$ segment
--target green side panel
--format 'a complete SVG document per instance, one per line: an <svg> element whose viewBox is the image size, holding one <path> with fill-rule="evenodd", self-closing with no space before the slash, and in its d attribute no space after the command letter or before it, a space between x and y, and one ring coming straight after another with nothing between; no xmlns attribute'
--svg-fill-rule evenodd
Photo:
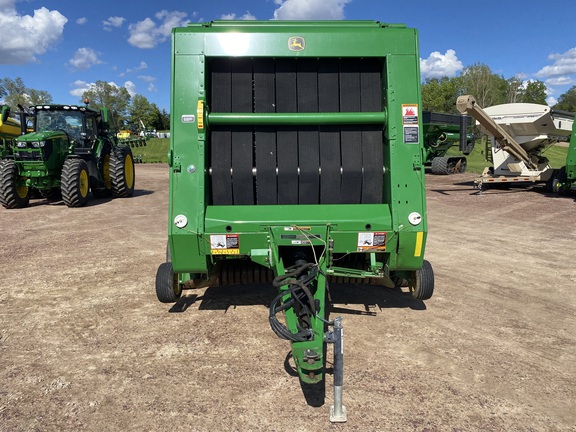
<svg viewBox="0 0 576 432"><path fill-rule="evenodd" d="M570 183L576 183L576 115L575 117L569 147L566 162L566 168L567 178Z"/></svg>

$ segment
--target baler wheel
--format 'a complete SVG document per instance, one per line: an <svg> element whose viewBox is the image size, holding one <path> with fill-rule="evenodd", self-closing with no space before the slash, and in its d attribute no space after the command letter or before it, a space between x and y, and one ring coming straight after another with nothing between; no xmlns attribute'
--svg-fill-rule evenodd
<svg viewBox="0 0 576 432"><path fill-rule="evenodd" d="M61 176L61 188L62 198L65 204L69 207L81 207L87 204L89 189L89 173L88 166L83 159L67 159L64 163Z"/></svg>
<svg viewBox="0 0 576 432"><path fill-rule="evenodd" d="M120 146L114 153L110 159L110 174L112 185L112 191L114 196L123 198L132 196L134 191L135 179L135 174L134 161L130 147L126 146Z"/></svg>
<svg viewBox="0 0 576 432"><path fill-rule="evenodd" d="M29 193L29 188L24 186L18 186L16 181L18 177L18 169L14 161L9 159L0 161L0 202L2 206L8 209L22 208L27 206L30 198Z"/></svg>
<svg viewBox="0 0 576 432"><path fill-rule="evenodd" d="M431 263L424 259L422 269L416 271L414 279L411 283L410 289L413 298L419 300L427 300L431 298L433 294L434 288L434 275Z"/></svg>
<svg viewBox="0 0 576 432"><path fill-rule="evenodd" d="M173 270L172 263L170 262L164 262L159 267L156 274L156 280L155 287L158 300L163 303L174 303L181 297L182 289L179 283L178 276Z"/></svg>

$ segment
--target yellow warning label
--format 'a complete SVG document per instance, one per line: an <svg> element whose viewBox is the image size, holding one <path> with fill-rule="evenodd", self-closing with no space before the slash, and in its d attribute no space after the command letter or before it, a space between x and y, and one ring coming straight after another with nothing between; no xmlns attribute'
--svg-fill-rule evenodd
<svg viewBox="0 0 576 432"><path fill-rule="evenodd" d="M211 254L214 255L226 255L230 254L231 255L239 255L239 249L211 249Z"/></svg>

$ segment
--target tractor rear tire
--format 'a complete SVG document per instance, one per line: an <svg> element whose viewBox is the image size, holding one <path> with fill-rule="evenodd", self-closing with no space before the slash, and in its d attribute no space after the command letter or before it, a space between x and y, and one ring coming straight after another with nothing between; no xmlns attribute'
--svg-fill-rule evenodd
<svg viewBox="0 0 576 432"><path fill-rule="evenodd" d="M112 192L115 197L123 198L132 196L134 192L135 178L135 174L134 161L130 147L126 146L119 146L110 159L110 174L112 186Z"/></svg>
<svg viewBox="0 0 576 432"><path fill-rule="evenodd" d="M424 259L422 269L416 271L414 279L411 284L411 293L413 298L419 300L427 300L431 298L433 294L434 290L434 275L431 263Z"/></svg>
<svg viewBox="0 0 576 432"><path fill-rule="evenodd" d="M80 207L85 206L88 201L89 188L89 173L87 163L82 159L67 159L64 163L61 176L61 188L62 198L65 204L69 207Z"/></svg>
<svg viewBox="0 0 576 432"><path fill-rule="evenodd" d="M0 161L0 203L7 209L23 208L29 204L29 188L25 186L17 186L18 172L18 168L13 160L7 159Z"/></svg>
<svg viewBox="0 0 576 432"><path fill-rule="evenodd" d="M91 187L92 194L96 199L112 197L112 183L110 166L111 160L111 150L109 146L106 146L103 151L102 155L100 157L100 174L102 178L102 182L98 182L100 187L94 188L96 187Z"/></svg>
<svg viewBox="0 0 576 432"><path fill-rule="evenodd" d="M156 280L155 284L157 297L160 302L165 303L174 303L181 297L182 289L178 280L178 275L173 272L172 262L164 262L159 267L156 274Z"/></svg>

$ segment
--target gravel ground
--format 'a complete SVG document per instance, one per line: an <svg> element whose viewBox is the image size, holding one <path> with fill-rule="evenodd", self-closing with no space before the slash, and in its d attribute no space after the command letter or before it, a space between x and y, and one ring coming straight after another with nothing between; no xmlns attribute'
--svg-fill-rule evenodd
<svg viewBox="0 0 576 432"><path fill-rule="evenodd" d="M274 293L272 286L214 287L191 291L173 307L157 302L154 290L155 271L165 255L169 169L164 165L137 165L136 194L130 199L92 200L86 208L70 209L64 205L35 199L27 209L0 211L0 431L145 431L321 431L576 431L576 270L573 264L576 240L576 201L546 194L541 187L490 189L480 196L472 187L473 175L427 176L429 228L426 256L435 269L436 295L424 304L402 293L375 286L334 286L332 316L344 316L345 336L344 402L348 412L348 423L331 425L327 418L332 399L332 375L327 373L326 390L303 391L291 368L288 343L277 338L268 327L267 305Z"/></svg>

